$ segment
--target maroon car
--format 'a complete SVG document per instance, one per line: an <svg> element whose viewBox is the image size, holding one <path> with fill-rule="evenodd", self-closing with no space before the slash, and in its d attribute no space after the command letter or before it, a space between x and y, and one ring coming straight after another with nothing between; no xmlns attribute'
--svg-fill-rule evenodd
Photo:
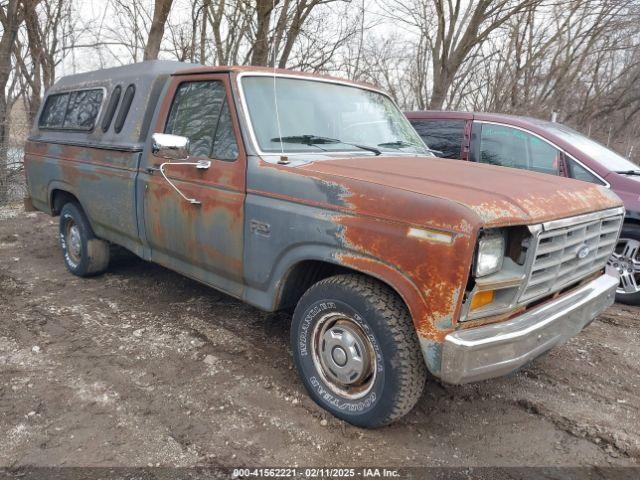
<svg viewBox="0 0 640 480"><path fill-rule="evenodd" d="M608 187L623 200L626 210L626 216L619 243L609 262L619 273L621 281L615 298L622 303L640 305L640 167L599 143L562 124L527 117L482 113L431 111L406 112L407 117L429 148L439 157L464 160L522 169L569 177Z"/></svg>

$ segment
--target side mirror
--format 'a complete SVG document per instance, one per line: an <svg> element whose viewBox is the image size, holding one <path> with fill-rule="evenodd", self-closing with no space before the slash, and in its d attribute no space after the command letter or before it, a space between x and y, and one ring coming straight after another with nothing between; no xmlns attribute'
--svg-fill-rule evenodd
<svg viewBox="0 0 640 480"><path fill-rule="evenodd" d="M152 136L152 152L154 156L172 161L180 161L188 159L189 155L190 142L187 137L169 134L159 133L154 133Z"/></svg>

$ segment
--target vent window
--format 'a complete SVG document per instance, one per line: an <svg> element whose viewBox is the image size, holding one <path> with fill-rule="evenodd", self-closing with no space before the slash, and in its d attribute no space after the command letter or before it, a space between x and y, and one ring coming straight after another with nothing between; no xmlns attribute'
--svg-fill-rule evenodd
<svg viewBox="0 0 640 480"><path fill-rule="evenodd" d="M119 134L122 129L128 113L135 94L135 85L130 83L127 87L123 96L123 99L120 107L118 113L114 127L115 132Z"/></svg>
<svg viewBox="0 0 640 480"><path fill-rule="evenodd" d="M105 133L109 128L113 119L117 107L120 99L121 93L121 86L117 85L114 89L109 100L108 106L102 121L102 129Z"/></svg>

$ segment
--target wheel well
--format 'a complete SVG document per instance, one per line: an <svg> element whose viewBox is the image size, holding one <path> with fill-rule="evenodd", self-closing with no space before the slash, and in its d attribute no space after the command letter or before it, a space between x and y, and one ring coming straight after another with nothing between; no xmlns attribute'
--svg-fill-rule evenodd
<svg viewBox="0 0 640 480"><path fill-rule="evenodd" d="M624 225L631 225L640 226L640 219L627 217L624 220Z"/></svg>
<svg viewBox="0 0 640 480"><path fill-rule="evenodd" d="M404 302L402 298L392 286L372 276L354 269L324 261L314 260L305 260L294 265L288 272L279 293L279 297L277 301L276 309L281 310L288 310L294 308L304 293L314 284L324 279L335 275L344 274L356 274L370 277L385 284L389 288Z"/></svg>
<svg viewBox="0 0 640 480"><path fill-rule="evenodd" d="M72 202L79 203L78 199L72 194L66 191L57 189L52 191L51 196L51 200L50 204L52 213L55 216L59 215L61 210L66 203Z"/></svg>

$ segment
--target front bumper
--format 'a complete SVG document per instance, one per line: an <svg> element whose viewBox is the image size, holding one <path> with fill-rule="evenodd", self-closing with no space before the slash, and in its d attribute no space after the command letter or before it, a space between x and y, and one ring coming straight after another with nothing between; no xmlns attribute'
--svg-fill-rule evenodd
<svg viewBox="0 0 640 480"><path fill-rule="evenodd" d="M576 335L607 307L613 304L618 283L618 278L605 274L596 279L556 299L524 313L507 321L480 327L457 331L446 336L442 349L440 379L448 383L459 384L482 380L508 374L555 346Z"/></svg>

